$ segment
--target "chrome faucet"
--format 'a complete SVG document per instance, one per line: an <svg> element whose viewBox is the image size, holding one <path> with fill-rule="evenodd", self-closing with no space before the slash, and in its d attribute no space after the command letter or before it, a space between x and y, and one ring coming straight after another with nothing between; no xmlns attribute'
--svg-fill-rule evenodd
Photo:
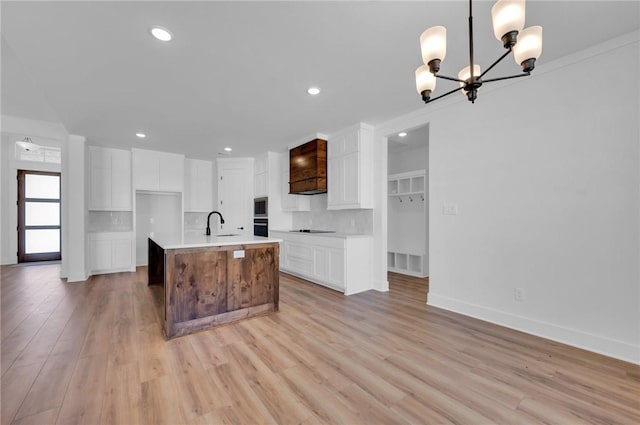
<svg viewBox="0 0 640 425"><path fill-rule="evenodd" d="M213 213L218 214L220 218L220 224L224 224L225 222L221 214L217 211L213 211L208 214L207 221L206 234L207 236L211 235L210 222L210 218Z"/></svg>

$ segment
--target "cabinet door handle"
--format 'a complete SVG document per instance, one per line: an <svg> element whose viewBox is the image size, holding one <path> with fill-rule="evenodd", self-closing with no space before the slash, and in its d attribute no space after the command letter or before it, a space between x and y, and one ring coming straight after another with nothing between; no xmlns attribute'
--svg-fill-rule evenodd
<svg viewBox="0 0 640 425"><path fill-rule="evenodd" d="M236 229L240 230L244 230L244 227L239 227Z"/></svg>

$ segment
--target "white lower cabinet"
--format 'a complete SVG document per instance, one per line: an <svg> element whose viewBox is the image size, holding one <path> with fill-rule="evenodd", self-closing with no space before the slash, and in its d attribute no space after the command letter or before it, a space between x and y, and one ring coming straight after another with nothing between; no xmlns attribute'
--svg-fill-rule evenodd
<svg viewBox="0 0 640 425"><path fill-rule="evenodd" d="M371 261L372 255L372 237L356 235L340 236L321 236L280 231L271 231L273 237L284 239L280 251L280 266L281 270L344 293L348 295L372 289Z"/></svg>
<svg viewBox="0 0 640 425"><path fill-rule="evenodd" d="M91 274L96 274L123 271L135 271L132 260L133 248L133 236L132 232L101 232L99 233L90 233L89 238L90 264Z"/></svg>

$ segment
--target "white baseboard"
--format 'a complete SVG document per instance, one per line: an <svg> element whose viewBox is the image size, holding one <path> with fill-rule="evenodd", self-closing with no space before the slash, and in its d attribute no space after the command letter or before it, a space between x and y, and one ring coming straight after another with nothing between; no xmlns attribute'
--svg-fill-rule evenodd
<svg viewBox="0 0 640 425"><path fill-rule="evenodd" d="M67 282L80 282L85 281L87 280L89 276L85 273L70 273L68 277L67 278Z"/></svg>
<svg viewBox="0 0 640 425"><path fill-rule="evenodd" d="M105 270L93 270L89 272L89 276L105 274L119 273L124 272L136 272L136 268L134 267L127 267L123 268L117 268Z"/></svg>
<svg viewBox="0 0 640 425"><path fill-rule="evenodd" d="M552 340L636 364L640 364L640 347L622 341L610 339L599 335L595 335L545 322L540 321L500 311L435 294L429 292L427 305L433 306L500 325L520 331Z"/></svg>
<svg viewBox="0 0 640 425"><path fill-rule="evenodd" d="M388 292L389 290L389 284L387 280L386 279L384 280L374 280L374 285L373 289L380 292Z"/></svg>

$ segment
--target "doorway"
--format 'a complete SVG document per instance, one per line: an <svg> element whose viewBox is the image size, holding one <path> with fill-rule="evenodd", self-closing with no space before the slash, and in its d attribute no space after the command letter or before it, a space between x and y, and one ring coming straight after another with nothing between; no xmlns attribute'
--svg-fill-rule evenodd
<svg viewBox="0 0 640 425"><path fill-rule="evenodd" d="M18 263L26 262L60 260L61 256L61 173L22 170L18 170L17 178L18 182L18 253Z"/></svg>
<svg viewBox="0 0 640 425"><path fill-rule="evenodd" d="M253 194L252 164L245 159L218 159L218 202L219 212L224 216L225 224L220 224L220 230L237 234L253 234L253 221L254 205L252 197L247 197L246 193Z"/></svg>
<svg viewBox="0 0 640 425"><path fill-rule="evenodd" d="M387 214L388 243L387 250L387 270L394 279L389 279L390 283L405 284L410 281L424 288L424 293L428 292L429 260L429 222L428 218L429 208L429 172L428 168L429 144L429 124L421 127L409 129L387 136L388 143Z"/></svg>

